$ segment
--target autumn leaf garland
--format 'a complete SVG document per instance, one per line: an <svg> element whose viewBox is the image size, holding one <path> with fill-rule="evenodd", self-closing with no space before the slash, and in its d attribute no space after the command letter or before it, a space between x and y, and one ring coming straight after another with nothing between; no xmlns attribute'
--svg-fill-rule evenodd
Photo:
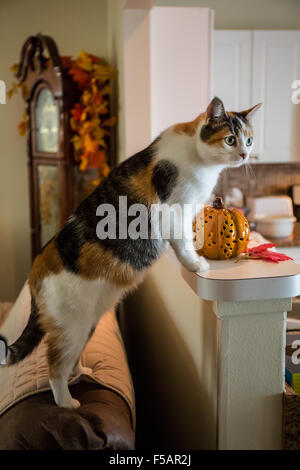
<svg viewBox="0 0 300 470"><path fill-rule="evenodd" d="M79 167L82 172L85 172L87 168L92 168L97 169L97 178L91 182L94 185L98 185L102 179L106 177L110 170L107 156L109 143L111 134L111 127L115 125L116 121L116 116L110 117L109 102L109 98L111 94L110 80L116 73L105 60L93 55L82 51L75 60L68 56L61 57L62 66L72 78L78 88L80 94L78 102L75 103L70 113L70 125L73 133L72 142L75 160L79 163ZM25 135L27 127L27 116L24 112L22 120L18 126L20 135ZM22 85L18 83L14 83L9 93L11 97ZM12 66L11 70L16 72L16 66Z"/></svg>
<svg viewBox="0 0 300 470"><path fill-rule="evenodd" d="M75 103L71 111L70 125L73 132L72 142L74 149L75 158L80 164L80 170L85 172L87 168L96 168L98 171L98 176L93 182L94 186L98 184L106 177L110 170L107 159L108 143L110 135L110 128L116 123L116 117L109 117L109 97L111 93L111 89L109 83L115 72L105 61L91 54L81 52L75 61L70 57L62 57L62 66L67 69L73 80L82 92L78 103Z"/></svg>

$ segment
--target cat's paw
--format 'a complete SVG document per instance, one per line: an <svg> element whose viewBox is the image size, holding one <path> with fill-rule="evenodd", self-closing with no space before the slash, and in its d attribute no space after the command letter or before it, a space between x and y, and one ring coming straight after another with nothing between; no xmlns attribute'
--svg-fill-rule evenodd
<svg viewBox="0 0 300 470"><path fill-rule="evenodd" d="M71 398L71 400L67 402L60 404L58 404L58 406L69 409L76 409L80 407L81 405L79 401L77 399Z"/></svg>
<svg viewBox="0 0 300 470"><path fill-rule="evenodd" d="M199 272L201 272L206 271L210 269L210 265L209 264L205 258L201 258L199 264Z"/></svg>
<svg viewBox="0 0 300 470"><path fill-rule="evenodd" d="M187 269L192 272L202 272L206 271L210 269L210 265L209 264L204 257L200 257L198 260L188 265L190 266Z"/></svg>

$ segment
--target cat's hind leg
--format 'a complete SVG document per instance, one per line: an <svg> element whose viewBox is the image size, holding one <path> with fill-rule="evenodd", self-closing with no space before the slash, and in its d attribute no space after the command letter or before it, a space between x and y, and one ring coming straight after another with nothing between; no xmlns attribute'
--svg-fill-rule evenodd
<svg viewBox="0 0 300 470"><path fill-rule="evenodd" d="M78 361L81 354L88 340L92 326L81 325L76 322L68 326L68 331L57 328L50 332L47 339L48 348L49 381L53 393L55 402L59 406L67 408L76 408L80 406L79 401L73 398L70 393L68 385L68 381L71 374Z"/></svg>
<svg viewBox="0 0 300 470"><path fill-rule="evenodd" d="M116 304L122 293L122 288L103 279L87 280L68 272L63 272L56 276L51 276L44 282L43 291L41 295L41 304L45 305L46 315L43 330L47 331L49 376L50 383L56 404L63 407L72 408L78 407L79 403L72 398L68 386L68 380L82 352L101 316L110 308Z"/></svg>

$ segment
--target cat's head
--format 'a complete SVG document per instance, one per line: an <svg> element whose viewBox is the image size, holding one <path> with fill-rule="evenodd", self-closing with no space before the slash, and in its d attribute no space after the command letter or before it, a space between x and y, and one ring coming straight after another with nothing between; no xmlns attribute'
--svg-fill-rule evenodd
<svg viewBox="0 0 300 470"><path fill-rule="evenodd" d="M215 97L208 106L201 123L197 138L197 149L202 159L211 164L230 166L239 166L247 161L253 148L254 138L251 123L251 118L255 112L262 105L260 103L247 110L238 112L226 112L223 103L219 98Z"/></svg>

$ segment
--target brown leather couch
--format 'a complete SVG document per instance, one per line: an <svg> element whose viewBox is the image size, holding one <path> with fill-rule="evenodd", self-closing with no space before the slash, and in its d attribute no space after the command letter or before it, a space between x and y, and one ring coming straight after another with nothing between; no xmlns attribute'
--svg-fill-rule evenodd
<svg viewBox="0 0 300 470"><path fill-rule="evenodd" d="M75 411L57 407L54 403L51 391L38 394L24 399L4 413L0 419L0 450L102 450L106 449L119 450L129 450L134 449L134 432L129 408L125 400L116 393L99 385L85 382L81 382L70 387L73 397L79 399L82 406Z"/></svg>

